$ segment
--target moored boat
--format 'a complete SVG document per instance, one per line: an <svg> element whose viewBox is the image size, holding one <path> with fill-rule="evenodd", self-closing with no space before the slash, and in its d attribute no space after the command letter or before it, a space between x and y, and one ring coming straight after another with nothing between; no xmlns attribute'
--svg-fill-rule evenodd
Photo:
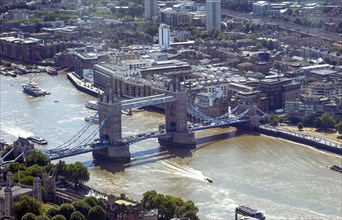
<svg viewBox="0 0 342 220"><path fill-rule="evenodd" d="M51 75L58 75L58 71L54 68L53 67L49 67L48 69L47 67L47 73Z"/></svg>

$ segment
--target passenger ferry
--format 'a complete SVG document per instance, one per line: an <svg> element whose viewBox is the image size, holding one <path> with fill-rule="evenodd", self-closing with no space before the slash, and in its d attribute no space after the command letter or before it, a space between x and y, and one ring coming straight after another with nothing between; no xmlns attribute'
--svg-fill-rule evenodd
<svg viewBox="0 0 342 220"><path fill-rule="evenodd" d="M98 110L98 102L96 101L87 101L86 105L85 106L90 109L94 110Z"/></svg>
<svg viewBox="0 0 342 220"><path fill-rule="evenodd" d="M27 138L29 139L27 140L29 140L33 142L38 144L43 145L47 144L47 141L45 139L35 136L31 136Z"/></svg>

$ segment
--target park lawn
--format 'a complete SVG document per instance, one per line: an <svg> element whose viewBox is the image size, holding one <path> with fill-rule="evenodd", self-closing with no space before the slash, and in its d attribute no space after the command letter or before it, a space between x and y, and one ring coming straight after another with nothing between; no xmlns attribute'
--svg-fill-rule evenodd
<svg viewBox="0 0 342 220"><path fill-rule="evenodd" d="M334 130L326 132L322 131L316 131L316 128L309 127L305 127L301 130L303 131L299 131L297 126L287 125L281 124L279 127L283 129L287 129L291 131L298 132L305 134L305 133L310 135L326 139L335 143L341 144L342 142L342 140L337 138L341 135L339 133Z"/></svg>

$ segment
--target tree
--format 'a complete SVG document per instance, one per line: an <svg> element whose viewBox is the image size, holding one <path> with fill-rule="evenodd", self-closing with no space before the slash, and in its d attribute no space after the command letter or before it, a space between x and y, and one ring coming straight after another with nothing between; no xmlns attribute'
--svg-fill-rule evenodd
<svg viewBox="0 0 342 220"><path fill-rule="evenodd" d="M9 145L3 150L2 154L1 152L1 157L5 156L7 153L13 149L13 146ZM13 155L13 152L9 154L5 159L7 160L11 160L15 159Z"/></svg>
<svg viewBox="0 0 342 220"><path fill-rule="evenodd" d="M86 220L86 219L82 213L78 211L74 211L76 212L73 212L70 218L70 220Z"/></svg>
<svg viewBox="0 0 342 220"><path fill-rule="evenodd" d="M141 202L143 204L145 208L150 209L157 208L159 211L160 216L163 216L159 219L170 219L176 216L179 217L186 217L194 220L198 220L199 218L197 215L198 209L193 202L189 200L185 201L180 198L167 195L158 194L155 190L151 191L145 192L143 198Z"/></svg>
<svg viewBox="0 0 342 220"><path fill-rule="evenodd" d="M318 119L317 117L314 121L314 124L315 128L319 128L318 129L322 128L322 119L320 116Z"/></svg>
<svg viewBox="0 0 342 220"><path fill-rule="evenodd" d="M97 205L93 207L92 207L89 212L88 215L88 219L101 220L106 220L106 213L104 209L101 206Z"/></svg>
<svg viewBox="0 0 342 220"><path fill-rule="evenodd" d="M78 184L82 184L90 179L90 174L88 170L82 163L78 162L74 163L76 164L68 164L66 168L66 174L65 178L69 181L75 183L75 184L77 188Z"/></svg>
<svg viewBox="0 0 342 220"><path fill-rule="evenodd" d="M26 166L28 166L28 167L33 165L36 164L40 166L45 166L49 164L50 164L50 160L47 156L42 153L38 151L34 151L34 152L27 156L26 159Z"/></svg>
<svg viewBox="0 0 342 220"><path fill-rule="evenodd" d="M35 217L37 218L34 220L50 220L50 218L48 216L44 215L40 215Z"/></svg>
<svg viewBox="0 0 342 220"><path fill-rule="evenodd" d="M51 218L55 216L60 214L59 211L59 207L53 207L47 210L46 215L47 215Z"/></svg>
<svg viewBox="0 0 342 220"><path fill-rule="evenodd" d="M338 133L341 134L342 134L342 121L341 121L335 125L335 127Z"/></svg>
<svg viewBox="0 0 342 220"><path fill-rule="evenodd" d="M88 196L84 198L83 201L90 205L92 207L96 206L97 204L98 206L98 201L96 197L92 196Z"/></svg>
<svg viewBox="0 0 342 220"><path fill-rule="evenodd" d="M53 170L54 176L58 177L65 176L66 172L66 165L65 161L63 161L59 160L57 164L55 165Z"/></svg>
<svg viewBox="0 0 342 220"><path fill-rule="evenodd" d="M60 214L64 216L66 219L70 219L71 214L76 211L75 207L71 204L69 203L65 203L61 205L60 208Z"/></svg>
<svg viewBox="0 0 342 220"><path fill-rule="evenodd" d="M21 219L26 213L31 212L32 214L39 215L41 211L41 203L35 199L26 194L25 194L21 196L19 202L15 203L13 208L15 215L17 219Z"/></svg>
<svg viewBox="0 0 342 220"><path fill-rule="evenodd" d="M268 117L268 123L273 126L279 125L278 124L278 120L277 116L276 116L272 114L269 116Z"/></svg>
<svg viewBox="0 0 342 220"><path fill-rule="evenodd" d="M324 113L322 117L321 115L322 121L322 125L323 129L325 129L334 128L334 127L336 123L335 119L328 113Z"/></svg>
<svg viewBox="0 0 342 220"><path fill-rule="evenodd" d="M86 202L82 200L80 200L72 202L72 204L75 208L77 212L78 211L84 215L84 216L88 216L88 213L91 208L91 206Z"/></svg>
<svg viewBox="0 0 342 220"><path fill-rule="evenodd" d="M26 213L21 219L22 220L35 220L36 219L36 215L32 214L34 213L28 212L30 213Z"/></svg>
<svg viewBox="0 0 342 220"><path fill-rule="evenodd" d="M304 129L303 123L299 122L297 126L298 128L298 130L302 131L303 127Z"/></svg>
<svg viewBox="0 0 342 220"><path fill-rule="evenodd" d="M62 215L57 215L52 218L50 219L53 220L68 220Z"/></svg>

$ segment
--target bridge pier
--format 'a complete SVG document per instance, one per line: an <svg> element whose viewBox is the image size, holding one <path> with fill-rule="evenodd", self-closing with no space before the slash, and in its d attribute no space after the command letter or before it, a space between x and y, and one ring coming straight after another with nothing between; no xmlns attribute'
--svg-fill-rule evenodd
<svg viewBox="0 0 342 220"><path fill-rule="evenodd" d="M174 132L172 138L158 138L158 141L160 145L167 147L171 147L190 148L195 148L196 146L195 133L193 132Z"/></svg>
<svg viewBox="0 0 342 220"><path fill-rule="evenodd" d="M131 158L131 155L129 149L129 144L127 144L121 143L123 144L118 144L114 146L108 146L108 148L96 151L93 151L93 157L96 159L100 159L104 158L108 160L119 162L129 162Z"/></svg>

